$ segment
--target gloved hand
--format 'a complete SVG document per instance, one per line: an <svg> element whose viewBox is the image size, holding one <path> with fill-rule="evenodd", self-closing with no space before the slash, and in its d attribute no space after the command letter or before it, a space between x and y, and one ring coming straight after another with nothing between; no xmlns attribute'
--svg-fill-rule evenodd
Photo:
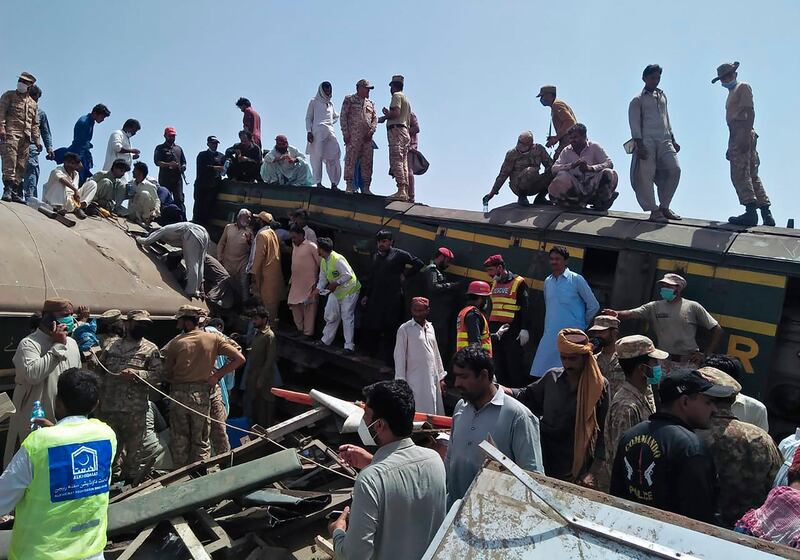
<svg viewBox="0 0 800 560"><path fill-rule="evenodd" d="M520 346L525 346L529 340L529 332L525 329L521 329L519 334L517 338L520 344Z"/></svg>
<svg viewBox="0 0 800 560"><path fill-rule="evenodd" d="M496 333L497 337L500 338L509 330L510 326L508 323L501 325Z"/></svg>
<svg viewBox="0 0 800 560"><path fill-rule="evenodd" d="M135 240L137 244L143 244L145 238L143 237L136 237Z"/></svg>

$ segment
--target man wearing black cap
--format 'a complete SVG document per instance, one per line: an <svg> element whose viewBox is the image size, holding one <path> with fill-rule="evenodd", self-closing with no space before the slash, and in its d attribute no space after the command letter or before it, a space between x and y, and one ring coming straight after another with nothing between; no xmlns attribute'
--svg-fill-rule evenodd
<svg viewBox="0 0 800 560"><path fill-rule="evenodd" d="M196 159L196 179L194 185L194 204L192 218L194 222L205 226L208 220L209 215L224 168L224 155L218 151L219 141L214 135L206 137L208 149L199 153Z"/></svg>
<svg viewBox="0 0 800 560"><path fill-rule="evenodd" d="M710 428L712 415L716 410L715 399L733 395L733 388L713 384L696 371L675 371L662 381L659 390L661 404L659 411L624 434L618 445L612 471L610 491L612 495L706 522L713 522L718 498L717 475L712 454L695 433L695 429Z"/></svg>

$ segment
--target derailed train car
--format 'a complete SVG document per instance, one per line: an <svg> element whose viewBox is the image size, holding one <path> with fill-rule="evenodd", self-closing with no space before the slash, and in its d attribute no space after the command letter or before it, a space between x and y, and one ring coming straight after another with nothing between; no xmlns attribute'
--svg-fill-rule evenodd
<svg viewBox="0 0 800 560"><path fill-rule="evenodd" d="M570 253L569 267L585 276L603 307L627 309L657 298L656 280L665 272L678 272L689 281L684 296L701 302L719 321L726 333L720 351L739 356L748 374L742 382L745 392L763 399L768 404L773 435L780 438L800 423L800 232L791 229L759 227L746 229L723 223L689 219L666 224L647 221L645 215L620 212L567 211L552 207L522 209L511 204L485 213L396 202L387 205L383 196L353 195L312 188L283 188L226 181L220 190L212 222L212 238L244 206L255 212L266 210L281 218L294 208L308 208L315 228L333 235L337 247L360 272L366 269L376 230L389 229L395 232L396 244L423 258L433 255L437 247L446 245L456 253L456 261L447 271L456 278L486 280L481 264L489 254L502 253L511 270L525 276L534 293L533 311L537 326L532 338L535 342L543 329L543 281L550 272L547 251L554 245L565 245ZM645 326L624 322L621 334L628 334ZM454 193L453 206L459 205L458 193Z"/></svg>

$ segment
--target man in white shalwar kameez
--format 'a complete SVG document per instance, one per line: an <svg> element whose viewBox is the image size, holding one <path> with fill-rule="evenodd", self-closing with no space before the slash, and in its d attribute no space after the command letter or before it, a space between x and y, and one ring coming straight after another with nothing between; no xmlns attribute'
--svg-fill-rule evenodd
<svg viewBox="0 0 800 560"><path fill-rule="evenodd" d="M184 293L190 298L202 298L202 285L204 270L204 263L209 243L208 234L204 227L190 222L177 222L160 228L145 238L137 237L136 242L144 246L148 246L157 241L161 241L177 247L182 247L187 277L187 282Z"/></svg>
<svg viewBox="0 0 800 560"><path fill-rule="evenodd" d="M42 311L42 319L38 328L32 333L20 341L12 360L15 368L15 386L12 400L17 412L10 418L4 457L4 466L7 466L23 441L30 432L30 421L34 401L40 401L48 420L56 422L54 405L58 376L69 368L81 368L81 357L77 343L69 334L75 325L72 305L68 300L55 298L45 301Z"/></svg>
<svg viewBox="0 0 800 560"><path fill-rule="evenodd" d="M313 175L313 179L318 187L322 187L322 164L324 160L332 188L336 189L341 177L341 149L335 134L334 125L339 120L339 115L335 110L331 100L332 94L332 85L326 81L320 85L316 96L309 101L306 117L306 124L308 145L305 151L309 154Z"/></svg>
<svg viewBox="0 0 800 560"><path fill-rule="evenodd" d="M395 379L405 379L411 387L414 397L417 412L440 415L445 415L442 394L444 387L444 379L447 373L444 368L438 347L433 326L427 319L429 308L429 301L422 297L412 298L411 309L412 319L401 325L398 329L394 353L395 369Z"/></svg>

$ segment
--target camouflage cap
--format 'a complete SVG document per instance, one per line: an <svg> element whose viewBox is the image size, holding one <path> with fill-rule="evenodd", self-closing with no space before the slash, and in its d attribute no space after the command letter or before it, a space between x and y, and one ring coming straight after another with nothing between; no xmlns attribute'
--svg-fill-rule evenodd
<svg viewBox="0 0 800 560"><path fill-rule="evenodd" d="M717 82L725 75L736 71L741 63L737 62L734 62L732 63L724 63L717 67L717 77L711 80L712 84Z"/></svg>
<svg viewBox="0 0 800 560"><path fill-rule="evenodd" d="M368 80L364 79L360 79L356 84L356 87L364 87L368 89L374 89L374 85L373 87Z"/></svg>
<svg viewBox="0 0 800 560"><path fill-rule="evenodd" d="M619 339L616 343L616 350L618 358L623 359L628 359L646 356L660 360L668 359L669 355L667 352L657 349L650 338L642 335L631 335Z"/></svg>
<svg viewBox="0 0 800 560"><path fill-rule="evenodd" d="M179 309L175 316L176 319L187 317L199 318L207 313L203 309L195 306L189 305L182 305Z"/></svg>
<svg viewBox="0 0 800 560"><path fill-rule="evenodd" d="M555 95L557 94L557 90L556 86L552 85L546 85L541 87L539 93L536 97L541 97L546 94L550 94Z"/></svg>
<svg viewBox="0 0 800 560"><path fill-rule="evenodd" d="M118 309L109 309L100 315L100 319L104 321L111 322L119 321L122 317L122 312Z"/></svg>
<svg viewBox="0 0 800 560"><path fill-rule="evenodd" d="M132 310L128 312L127 317L128 321L148 322L152 322L149 312L145 310Z"/></svg>
<svg viewBox="0 0 800 560"><path fill-rule="evenodd" d="M607 315L600 315L595 317L593 325L589 328L587 332L596 332L603 331L609 329L618 329L620 322L618 318L613 316Z"/></svg>
<svg viewBox="0 0 800 560"><path fill-rule="evenodd" d="M697 370L703 377L713 384L728 387L734 390L734 395L738 394L742 388L739 382L735 380L732 376L716 368L708 366L705 366Z"/></svg>
<svg viewBox="0 0 800 560"><path fill-rule="evenodd" d="M660 284L666 284L678 287L681 290L685 289L687 283L685 279L681 276L677 274L673 273L667 273L657 282Z"/></svg>

